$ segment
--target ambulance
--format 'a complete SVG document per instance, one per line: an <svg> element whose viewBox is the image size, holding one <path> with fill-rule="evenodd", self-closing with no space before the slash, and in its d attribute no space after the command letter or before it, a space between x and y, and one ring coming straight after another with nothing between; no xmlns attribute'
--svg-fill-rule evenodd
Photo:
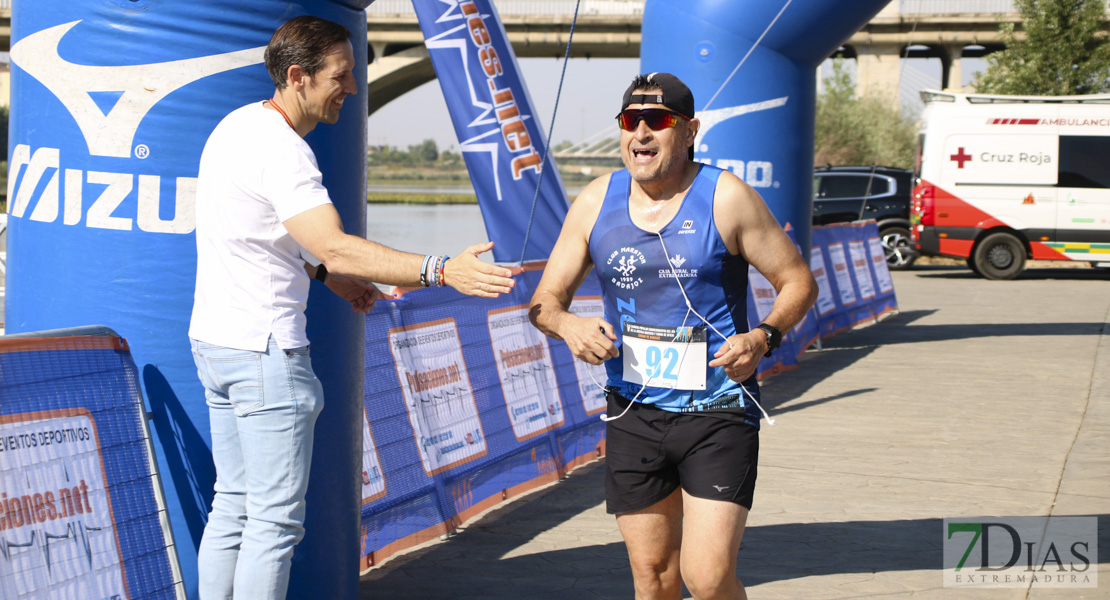
<svg viewBox="0 0 1110 600"><path fill-rule="evenodd" d="M1031 97L955 93L927 90L920 92L925 103L916 151L914 192L911 213L912 246L922 255L963 258L974 272L989 279L1012 279L1022 272L1027 259L1085 261L1100 267L1110 267L1110 95Z"/></svg>

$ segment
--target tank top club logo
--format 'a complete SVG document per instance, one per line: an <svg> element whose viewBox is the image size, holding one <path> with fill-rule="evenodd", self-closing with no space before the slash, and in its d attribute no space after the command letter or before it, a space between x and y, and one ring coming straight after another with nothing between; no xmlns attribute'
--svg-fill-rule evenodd
<svg viewBox="0 0 1110 600"><path fill-rule="evenodd" d="M633 247L623 247L612 252L605 264L615 271L615 275L610 276L610 281L619 288L626 290L634 289L643 282L643 277L635 274L639 265L646 265L646 259L642 252Z"/></svg>

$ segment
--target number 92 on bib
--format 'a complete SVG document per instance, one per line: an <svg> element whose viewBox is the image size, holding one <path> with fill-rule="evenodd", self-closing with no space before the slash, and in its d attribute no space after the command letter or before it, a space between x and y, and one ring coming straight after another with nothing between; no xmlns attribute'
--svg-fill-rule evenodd
<svg viewBox="0 0 1110 600"><path fill-rule="evenodd" d="M693 390L706 390L707 340L706 327L666 327L625 321L622 328L622 349L623 379L629 383L672 389Z"/></svg>

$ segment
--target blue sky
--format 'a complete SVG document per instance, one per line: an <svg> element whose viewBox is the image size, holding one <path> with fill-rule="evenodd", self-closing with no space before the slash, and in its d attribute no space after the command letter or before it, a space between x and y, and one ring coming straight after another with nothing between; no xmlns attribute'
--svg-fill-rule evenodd
<svg viewBox="0 0 1110 600"><path fill-rule="evenodd" d="M592 58L576 58L569 61L552 136L549 130L563 62L561 58L531 58L518 60L537 115L541 120L543 129L556 144L564 140L576 142L606 131L616 132L614 118L619 109L619 100L626 86L639 71L639 59ZM371 145L390 145L403 149L429 138L434 139L441 150L457 144L447 108L437 81L433 80L391 102L370 116L368 124L368 140ZM912 59L904 61L901 96L905 105L919 110L918 89L939 88L941 69L939 59ZM982 69L983 61L976 59L963 59L963 83L967 85L975 71ZM830 61L821 66L824 73L831 73ZM854 76L854 61L849 61L850 71Z"/></svg>

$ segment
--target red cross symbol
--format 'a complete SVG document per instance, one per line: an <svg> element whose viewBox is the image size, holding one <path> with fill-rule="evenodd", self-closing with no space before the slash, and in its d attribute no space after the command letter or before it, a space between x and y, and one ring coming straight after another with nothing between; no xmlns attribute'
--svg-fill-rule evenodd
<svg viewBox="0 0 1110 600"><path fill-rule="evenodd" d="M960 147L957 154L951 155L950 159L958 163L958 168L961 169L964 167L964 163L971 161L972 157L971 155L965 154L964 148Z"/></svg>

